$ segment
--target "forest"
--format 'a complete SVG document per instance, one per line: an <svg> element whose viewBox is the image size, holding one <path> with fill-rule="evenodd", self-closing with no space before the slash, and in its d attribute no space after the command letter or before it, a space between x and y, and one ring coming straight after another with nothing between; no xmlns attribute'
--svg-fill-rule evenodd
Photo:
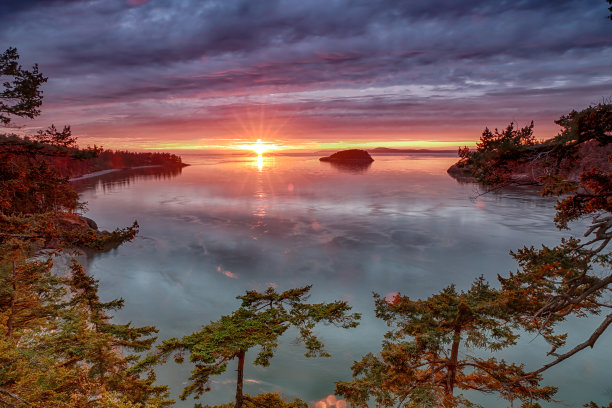
<svg viewBox="0 0 612 408"><path fill-rule="evenodd" d="M4 152L15 151L28 151L39 159L47 162L59 176L73 178L103 170L116 169L128 169L140 167L163 167L178 168L186 166L180 157L174 154L162 152L132 152L124 150L111 150L95 146L80 150L76 145L76 138L72 137L70 126L66 126L59 132L55 126L51 125L48 129L38 131L34 137L25 136L21 137L15 134L0 134L0 146ZM61 151L56 150L61 146Z"/></svg>
<svg viewBox="0 0 612 408"><path fill-rule="evenodd" d="M192 334L158 341L157 328L115 323L109 316L123 305L123 299L101 302L96 280L74 259L59 271L53 262L84 247L100 249L132 240L138 232L138 223L102 236L84 225L79 215L83 206L67 177L101 169L156 165L183 165L179 156L161 153L136 153L106 151L96 147L80 148L67 125L60 131L54 126L27 138L8 134L0 135L0 405L4 407L172 407L168 387L156 383L155 367L172 359L178 363L189 360L194 367L180 398L203 396L211 388L211 378L225 371L231 361L237 363L235 399L222 407L307 407L302 400L285 401L277 394L245 395L243 391L246 352L256 352L255 365L269 366L281 336L292 326L296 330L309 358L329 356L315 332L316 325L325 323L348 330L357 326L361 317L344 301L308 304L309 286L286 290L248 291L238 297L242 305L229 315L219 317ZM540 402L554 401L555 385L543 384L543 372L594 346L612 323L610 295L612 256L608 250L612 234L612 103L606 101L559 117L560 134L541 142L533 137L533 124L523 128L485 129L475 150L460 148L457 168L489 190L500 189L514 183L538 183L543 195L558 197L554 222L562 230L575 220L592 219L582 238L568 237L555 246L525 247L511 251L519 267L514 273L499 271L498 282L488 282L476 275L469 290L459 291L453 284L423 300L399 295L392 299L374 295L375 314L390 326L379 352L368 354L352 365L353 380L336 382L336 393L355 407L446 407L475 406L461 393L470 390L497 395L511 406L538 407ZM21 67L16 49L10 48L0 55L0 76L5 80L0 91L0 120L8 127L15 118L32 118L39 115L45 78L34 65L30 70ZM485 359L459 352L466 347L496 352L516 345L517 340L524 333L537 334L549 343L548 363L535 369L527 369L524 362L510 362L494 357ZM572 317L596 319L600 324L579 343L568 345L562 323ZM528 180L515 176L526 172L534 176ZM598 408L594 402L585 401L585 407ZM589 161L595 150L601 159Z"/></svg>

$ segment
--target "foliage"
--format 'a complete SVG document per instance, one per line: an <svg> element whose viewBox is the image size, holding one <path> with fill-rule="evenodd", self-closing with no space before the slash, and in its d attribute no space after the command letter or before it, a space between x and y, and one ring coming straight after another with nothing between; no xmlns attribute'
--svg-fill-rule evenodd
<svg viewBox="0 0 612 408"><path fill-rule="evenodd" d="M524 327L543 336L551 345L551 350L548 354L556 358L533 373L537 374L562 361L588 346L592 347L597 339L612 322L612 315L608 315L601 324L584 343L580 344L563 354L556 354L557 349L565 345L566 333L556 334L554 330L556 325L565 320L568 316L585 317L591 315L599 315L602 311L611 308L608 287L612 281L611 269L612 259L609 254L596 253L583 247L577 239L571 238L563 241L560 245L551 248L544 246L540 249L526 247L511 254L518 260L520 269L506 278L499 277L505 295L510 299L512 306L522 318Z"/></svg>
<svg viewBox="0 0 612 408"><path fill-rule="evenodd" d="M268 288L265 292L247 291L245 295L237 298L242 300L241 307L231 314L208 324L199 331L179 339L173 338L165 341L159 346L160 356L164 359L173 353L177 362L183 362L185 353L189 352L191 362L195 364L190 380L180 397L184 399L193 393L197 399L205 392L210 390L209 380L211 376L220 374L226 370L229 361L238 358L238 370L236 398L236 408L240 408L243 403L242 387L245 353L256 346L260 349L253 364L268 366L278 344L278 339L292 326L299 330L299 339L305 344L307 357L328 356L323 344L313 333L313 329L317 323L324 322L344 328L357 327L360 314L348 314L350 308L346 302L338 301L327 303L310 304L305 302L312 286L307 286L278 293L272 288Z"/></svg>
<svg viewBox="0 0 612 408"><path fill-rule="evenodd" d="M554 122L562 127L558 135L548 141L538 142L533 138L533 121L529 126L516 131L512 122L502 133L496 129L492 132L485 128L475 151L471 151L466 147L459 149L459 160L456 166L467 171L479 182L491 186L500 186L516 180L512 177L518 168L527 165L548 170L548 175L559 176L562 172L563 163L570 166L575 165L579 146L587 142L597 143L602 146L608 144L612 139L612 103L603 102L594 106L590 106L579 112L573 111Z"/></svg>
<svg viewBox="0 0 612 408"><path fill-rule="evenodd" d="M140 359L140 354L150 349L156 332L155 327L136 327L111 323L109 312L122 307L122 299L104 303L99 299L97 282L86 274L84 268L75 262L58 271L52 271L52 256L59 254L59 250L70 247L105 247L130 240L136 235L138 224L109 233L99 233L88 220L74 213L83 207L67 179L59 174L50 159L92 157L98 153L97 149L79 149L69 127L59 130L52 126L31 138L21 138L14 135L0 135L0 405L8 407L83 407L124 408L163 407L171 404L166 387L154 385L153 358ZM0 75L14 77L3 84L5 91L0 94L0 121L8 125L12 116L34 117L40 113L41 93L38 88L46 79L34 68L33 72L24 71L17 63L17 52L10 48L0 58ZM41 252L41 248L56 248L54 252Z"/></svg>
<svg viewBox="0 0 612 408"><path fill-rule="evenodd" d="M510 254L519 262L520 269L506 277L499 277L503 293L523 327L542 336L551 346L549 354L554 359L526 375L536 378L546 370L588 347L593 347L598 339L612 323L612 303L609 296L612 279L612 254L605 250L612 237L612 170L609 156L607 163L592 163L577 154L578 150L588 144L591 148L602 149L612 141L612 103L601 103L578 112L573 111L556 121L563 129L554 139L521 149L513 162L507 165L502 161L499 146L482 139L476 152L462 151L460 163L481 181L492 186L503 186L512 180L512 173L520 163L536 163L546 170L547 174L538 180L543 184L542 195L559 196L556 206L555 224L561 229L568 229L568 223L592 216L592 222L585 234L586 242L573 238L563 239L558 246L526 247ZM570 316L579 317L595 316L605 314L599 326L582 342L561 353L556 350L566 346L567 333L558 333L557 326ZM572 165L582 168L582 172L578 177L570 178L567 172L563 173L562 163L569 160ZM485 159L491 157L495 158L491 163Z"/></svg>
<svg viewBox="0 0 612 408"><path fill-rule="evenodd" d="M584 407L591 408L612 408L612 402L607 405L608 406L601 405L601 406L592 401L588 403L583 405Z"/></svg>
<svg viewBox="0 0 612 408"><path fill-rule="evenodd" d="M132 239L138 231L138 225L103 234L97 232L75 214L83 205L66 177L61 175L53 162L59 159L74 160L92 159L100 154L100 148L79 149L68 125L60 131L52 124L48 129L41 130L31 137L20 137L16 135L0 135L0 244L13 238L19 238L43 247L59 248L69 246L89 247L101 249L111 247ZM0 119L8 124L12 116L36 117L43 97L39 87L47 79L39 74L36 65L32 72L24 71L18 64L18 55L15 49L10 48L0 58L0 74L13 79L4 83L5 91L0 94ZM17 100L13 106L7 102Z"/></svg>
<svg viewBox="0 0 612 408"><path fill-rule="evenodd" d="M111 232L99 231L90 227L84 217L68 213L49 213L8 216L0 213L0 245L16 238L24 241L40 249L87 248L106 250L116 247L121 244L132 240L138 232L139 227L136 221L131 227L118 228Z"/></svg>
<svg viewBox="0 0 612 408"><path fill-rule="evenodd" d="M555 123L562 127L561 133L554 138L555 143L563 144L566 147L579 144L591 140L595 140L602 144L610 143L610 132L612 132L612 104L603 102L594 106L590 106L578 112L574 110L568 114L560 117Z"/></svg>
<svg viewBox="0 0 612 408"><path fill-rule="evenodd" d="M62 176L69 177L74 177L102 170L153 166L157 167L161 166L171 168L180 168L186 165L182 161L181 157L173 154L162 152L132 152L116 150L109 150L95 147L98 151L96 156L83 159L75 159L71 157L53 157L50 161L53 166Z"/></svg>
<svg viewBox="0 0 612 408"><path fill-rule="evenodd" d="M544 180L546 184L542 194L561 196L556 205L555 222L559 228L567 228L569 222L592 216L592 222L585 234L586 242L573 238L565 239L558 245L551 248L543 245L540 249L526 247L510 254L519 262L520 269L509 277L500 279L507 296L518 300L516 309L521 311L525 324L542 335L551 345L551 351L547 354L556 358L532 373L538 374L568 358L587 347L593 347L596 341L612 323L612 303L609 296L612 279L612 254L605 249L612 238L612 171L608 169L592 168L582 172L578 181L567 180L560 177L550 177ZM607 313L599 325L586 340L562 354L557 354L557 349L565 345L565 333L553 335L556 325L570 316L582 317L599 315L603 312Z"/></svg>
<svg viewBox="0 0 612 408"><path fill-rule="evenodd" d="M101 302L98 296L96 281L85 273L84 268L73 261L64 277L51 272L52 260L26 261L23 257L23 248L16 244L11 248L5 247L0 262L0 391L3 405L14 406L21 400L34 407L71 407L122 406L109 404L119 401L156 406L168 406L171 402L167 397L166 387L153 385L155 378L150 362L139 359L136 354L148 350L155 338L150 336L157 331L152 327L135 327L110 323L108 312L120 308L124 301ZM108 404L101 404L106 399Z"/></svg>
<svg viewBox="0 0 612 408"><path fill-rule="evenodd" d="M267 393L261 394L252 397L246 393L244 396L244 402L243 407L246 408L308 408L308 404L300 399L296 399L290 402L284 401L280 395L276 393ZM233 408L235 403L224 404L211 406L207 405L196 404L194 408Z"/></svg>
<svg viewBox="0 0 612 408"><path fill-rule="evenodd" d="M516 399L527 401L540 399L549 400L556 390L552 387L539 387L539 377L525 377L523 366L507 363L494 357L485 359L460 352L460 348L497 351L514 344L517 337L513 311L507 304L500 292L490 287L482 278L478 278L467 292L458 292L452 285L425 300L412 300L406 296L401 296L390 302L375 294L376 315L394 329L387 333L379 357L370 353L352 366L354 381L336 383L336 392L344 396L353 406L368 407L368 402L372 397L378 407L441 407L472 406L462 395L455 395L455 389L479 391L498 394L509 401Z"/></svg>
<svg viewBox="0 0 612 408"><path fill-rule="evenodd" d="M612 195L612 173L598 168L593 168L582 173L578 181L565 180L558 177L550 177L543 179L546 184L542 192L545 195L549 195L564 196L557 202L555 221L559 228L567 228L568 222L574 221L587 216L595 214L612 213L612 202L609 200Z"/></svg>
<svg viewBox="0 0 612 408"><path fill-rule="evenodd" d="M18 64L19 56L15 48L10 48L0 55L0 78L3 88L0 92L0 123L8 126L11 122L11 116L15 116L33 118L41 113L38 109L42 103L42 92L39 87L48 80L38 70L38 66L34 65L31 71L25 70Z"/></svg>
<svg viewBox="0 0 612 408"><path fill-rule="evenodd" d="M512 122L503 132L496 129L492 132L486 127L483 132L475 152L470 152L467 147L459 150L460 161L458 165L463 168L469 168L476 179L481 182L487 184L495 184L506 182L513 168L524 153L536 144L533 134L534 123L532 121L531 124L521 129L515 129Z"/></svg>
<svg viewBox="0 0 612 408"><path fill-rule="evenodd" d="M0 141L0 211L5 214L36 214L53 211L72 211L78 208L78 194L71 188L67 179L61 176L45 161L40 159L40 154L61 154L60 150L50 143L33 143L14 137L5 139Z"/></svg>
<svg viewBox="0 0 612 408"><path fill-rule="evenodd" d="M587 340L559 355L556 350L566 345L567 333L558 333L557 326L569 316L583 317L597 315L612 307L609 297L609 286L612 281L612 254L603 252L612 237L609 230L612 226L612 176L609 165L600 167L579 162L578 152L586 142L593 146L606 146L612 139L612 104L602 103L577 112L573 111L555 122L563 128L556 138L538 143L533 136L533 124L517 130L512 123L503 131L485 129L475 151L460 149L457 167L466 170L480 182L491 188L501 187L517 181L516 174L527 164L536 164L544 169L542 194L559 196L555 221L559 228L567 228L569 222L591 215L596 216L584 236L591 236L587 242L572 238L563 240L559 246L537 249L527 247L512 253L521 268L507 277L499 277L501 290L486 289L491 296L477 297L482 303L470 301L472 293L485 283L477 281L466 293L457 293L452 286L424 301L413 301L403 296L398 303L389 304L377 297L377 315L397 328L387 334L380 356L369 355L353 366L354 382L337 382L337 390L355 405L365 407L370 398L374 398L378 406L445 406L470 405L469 401L453 394L454 387L497 393L508 400L519 399L527 406L535 406L533 400L552 398L555 388L539 386L541 373L587 347L591 347L612 322L612 313L608 314ZM550 343L554 360L531 372L524 371L523 366L499 362L494 358L486 361L467 355L463 360L457 359L459 346L482 347L495 351L513 344L516 336L513 330L518 328L537 333ZM585 169L577 179L569 179L565 163ZM481 331L487 327L508 332ZM464 321L467 326L452 326ZM462 327L458 332L452 331L453 327ZM452 299L445 304L440 299Z"/></svg>

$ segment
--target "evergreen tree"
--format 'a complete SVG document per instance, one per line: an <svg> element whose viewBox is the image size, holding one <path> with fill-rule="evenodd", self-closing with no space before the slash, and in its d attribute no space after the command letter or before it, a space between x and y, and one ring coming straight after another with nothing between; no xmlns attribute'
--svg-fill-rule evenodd
<svg viewBox="0 0 612 408"><path fill-rule="evenodd" d="M300 399L296 399L290 402L284 401L278 393L266 393L264 394L260 394L252 397L245 393L243 400L244 400L243 407L246 408L307 408L310 406ZM211 406L206 405L196 404L194 408L233 408L235 404L231 403Z"/></svg>
<svg viewBox="0 0 612 408"><path fill-rule="evenodd" d="M179 339L175 338L164 341L159 347L161 358L174 354L176 362L183 362L185 353L189 353L189 360L195 364L190 380L180 397L184 399L193 393L197 399L205 392L210 390L209 382L210 376L218 375L225 371L229 361L237 359L238 363L235 408L240 408L244 406L243 385L245 355L251 349L256 347L260 349L253 364L268 366L278 344L278 339L288 328L293 326L299 330L299 337L306 348L306 357L329 356L323 345L313 333L313 329L317 323L325 322L344 328L357 327L360 314L347 314L350 309L346 302L338 301L328 303L310 304L305 302L312 286L307 286L278 293L272 288L268 288L265 292L247 291L245 295L237 298L242 300L241 307L231 314L208 324L199 331Z"/></svg>
<svg viewBox="0 0 612 408"><path fill-rule="evenodd" d="M23 69L19 63L19 56L15 48L10 48L0 55L0 79L2 83L2 90L0 90L0 124L9 125L13 116L33 118L40 114L39 108L42 103L42 92L40 88L48 79L38 72L38 66L34 65L31 71Z"/></svg>
<svg viewBox="0 0 612 408"><path fill-rule="evenodd" d="M154 385L155 375L152 369L153 360L139 358L140 353L148 351L155 340L153 327L135 327L111 323L108 312L122 306L122 300L101 302L97 294L97 283L85 273L83 267L74 262L64 277L51 272L52 260L27 261L18 250L4 252L0 259L0 359L0 406L66 407L101 407L140 406L163 407L173 403L168 398L167 387Z"/></svg>
<svg viewBox="0 0 612 408"><path fill-rule="evenodd" d="M65 248L86 246L102 247L131 240L136 235L138 224L106 234L99 233L74 212L82 206L67 179L59 174L47 158L70 157L89 157L98 153L95 149L79 150L68 126L61 131L52 126L31 138L23 138L12 135L0 135L0 407L45 407L68 408L79 407L124 408L163 407L171 404L166 387L154 385L155 376L152 370L153 358L140 359L140 354L149 350L155 340L153 327L135 327L111 323L109 312L122 306L123 301L100 302L96 281L85 273L83 267L75 263L61 272L52 272L52 256ZM0 92L0 122L9 125L13 116L33 118L38 114L42 96L39 86L46 80L35 66L31 72L19 67L16 50L10 49L0 56L0 69L4 90ZM41 248L56 248L55 252L42 253Z"/></svg>
<svg viewBox="0 0 612 408"><path fill-rule="evenodd" d="M546 370L594 344L612 323L612 303L609 296L612 279L612 257L608 245L612 237L612 159L593 162L593 152L606 152L612 139L612 104L604 102L580 111L573 111L556 121L562 128L557 136L547 141L531 144L514 143L514 162L505 162L498 145L487 143L488 137L483 136L477 150L471 153L467 148L460 151L461 158L458 164L475 176L479 181L495 188L513 182L513 174L520 165L528 163L541 168L543 175L538 180L542 186L542 195L559 196L556 206L555 224L561 229L568 229L568 223L592 216L592 222L584 234L586 241L571 237L552 247L525 247L511 254L519 263L520 269L506 277L499 277L503 293L523 327L541 335L550 343L552 360L526 375L536 377ZM605 314L600 324L584 341L575 345L564 352L559 352L565 347L567 334L558 332L558 325L569 317L592 317ZM578 177L574 176L570 170L575 168L582 169ZM581 151L592 152L586 157Z"/></svg>
<svg viewBox="0 0 612 408"><path fill-rule="evenodd" d="M538 376L526 377L522 365L511 364L493 357L487 359L467 354L467 350L483 349L495 352L515 344L518 333L513 310L509 308L500 292L490 287L483 279L479 277L467 292L458 292L452 285L424 300L412 300L406 296L398 296L392 302L375 294L376 314L394 328L385 335L381 353L376 355L370 353L352 366L354 381L336 383L336 393L345 397L353 406L368 408L369 399L373 398L377 407L444 407L469 406L470 402L455 390L475 390L488 393L496 393L510 401L516 400L529 401L540 399L549 400L556 390L552 387L540 387Z"/></svg>
<svg viewBox="0 0 612 408"><path fill-rule="evenodd" d="M137 232L138 224L103 235L85 225L74 213L83 207L67 177L60 175L50 159L63 158L83 159L97 156L101 150L95 148L79 149L68 125L60 131L53 125L31 137L0 134L0 244L13 238L27 240L43 247L86 246L100 248L115 245L133 238ZM9 125L13 117L25 117L32 118L38 115L42 99L40 87L46 80L35 65L31 71L24 70L18 63L19 56L13 47L0 55L0 76L3 80L4 90L0 92L0 122Z"/></svg>

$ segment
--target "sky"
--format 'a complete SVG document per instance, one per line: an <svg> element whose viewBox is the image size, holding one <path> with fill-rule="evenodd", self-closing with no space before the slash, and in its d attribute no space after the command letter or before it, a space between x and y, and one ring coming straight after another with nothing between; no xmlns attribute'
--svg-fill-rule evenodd
<svg viewBox="0 0 612 408"><path fill-rule="evenodd" d="M0 48L17 47L24 68L37 63L49 80L44 86L43 113L35 120L16 120L25 133L49 126L70 124L81 145L94 144L108 148L151 149L228 149L260 139L284 149L316 149L367 146L449 148L475 144L484 128L504 128L511 122L524 127L534 120L536 138L553 137L559 129L554 120L574 109L579 110L612 96L612 27L606 0L219 0L1 0L0 5Z"/></svg>

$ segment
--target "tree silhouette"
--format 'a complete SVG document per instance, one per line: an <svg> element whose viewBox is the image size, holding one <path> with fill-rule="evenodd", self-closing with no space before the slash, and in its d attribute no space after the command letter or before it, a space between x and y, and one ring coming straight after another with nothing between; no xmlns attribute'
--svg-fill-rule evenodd
<svg viewBox="0 0 612 408"><path fill-rule="evenodd" d="M31 71L23 69L19 63L19 56L15 48L10 48L0 55L0 78L3 88L0 92L0 123L8 126L11 122L11 116L15 116L33 118L40 114L39 108L42 103L42 92L39 87L48 80L39 72L37 64L33 66Z"/></svg>

